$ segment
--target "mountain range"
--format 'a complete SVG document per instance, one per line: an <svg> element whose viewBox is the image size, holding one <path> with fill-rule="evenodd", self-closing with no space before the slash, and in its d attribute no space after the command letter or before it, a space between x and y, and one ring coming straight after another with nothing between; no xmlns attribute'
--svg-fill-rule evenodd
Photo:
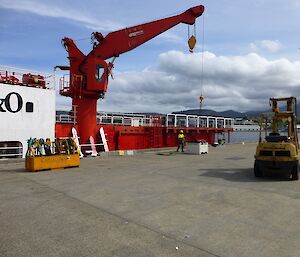
<svg viewBox="0 0 300 257"><path fill-rule="evenodd" d="M251 118L255 118L259 117L261 113L266 113L271 112L271 109L267 110L252 111L242 112L238 112L233 110L229 110L218 112L213 110L207 109L188 109L190 110L176 111L172 113L176 114L193 115L216 116L217 117L240 118L246 118L250 119ZM297 106L297 114L300 114L300 103L298 103Z"/></svg>
<svg viewBox="0 0 300 257"><path fill-rule="evenodd" d="M211 116L218 117L237 118L241 118L254 119L259 117L261 113L270 113L272 109L265 110L251 111L243 112L239 112L232 110L221 111L219 112L213 110L207 109L187 109L189 110L177 111L171 112L174 114L195 115ZM70 114L70 111L61 111L60 110L56 111L57 116L58 115L66 114ZM163 114L157 113L135 113L133 114L148 115L161 115ZM299 114L300 116L300 103L298 104L297 105L297 114ZM132 114L134 113L130 113L128 114Z"/></svg>

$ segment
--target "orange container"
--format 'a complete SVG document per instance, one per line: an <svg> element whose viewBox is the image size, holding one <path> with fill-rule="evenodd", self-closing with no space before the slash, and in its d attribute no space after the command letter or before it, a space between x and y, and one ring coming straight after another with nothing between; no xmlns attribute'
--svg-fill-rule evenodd
<svg viewBox="0 0 300 257"><path fill-rule="evenodd" d="M25 160L25 168L28 170L33 172L37 171L53 169L59 169L71 167L79 167L80 163L80 158L78 154L73 154L69 155L61 155L41 156L27 156Z"/></svg>

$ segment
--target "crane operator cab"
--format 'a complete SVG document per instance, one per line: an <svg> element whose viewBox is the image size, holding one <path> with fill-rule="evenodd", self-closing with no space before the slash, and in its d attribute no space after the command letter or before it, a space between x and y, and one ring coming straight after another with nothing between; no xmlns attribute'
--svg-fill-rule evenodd
<svg viewBox="0 0 300 257"><path fill-rule="evenodd" d="M104 60L97 58L88 58L86 64L85 62L86 70L86 90L90 92L94 92L98 94L100 98L103 98L107 90L109 71L109 66Z"/></svg>

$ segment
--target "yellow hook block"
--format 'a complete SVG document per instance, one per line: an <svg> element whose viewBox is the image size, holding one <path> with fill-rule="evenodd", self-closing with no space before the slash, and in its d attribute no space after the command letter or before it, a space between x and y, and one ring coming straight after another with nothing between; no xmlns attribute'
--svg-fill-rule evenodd
<svg viewBox="0 0 300 257"><path fill-rule="evenodd" d="M193 50L196 44L196 37L193 35L189 38L188 43L190 50L190 52L193 52Z"/></svg>

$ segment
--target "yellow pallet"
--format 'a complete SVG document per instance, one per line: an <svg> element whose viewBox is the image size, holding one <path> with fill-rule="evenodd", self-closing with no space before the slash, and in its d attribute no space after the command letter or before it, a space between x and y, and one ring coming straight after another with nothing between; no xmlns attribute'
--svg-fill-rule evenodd
<svg viewBox="0 0 300 257"><path fill-rule="evenodd" d="M25 168L30 171L38 171L52 169L58 169L70 167L78 167L80 164L80 158L78 154L72 154L70 155L61 155L41 156L27 156L25 160Z"/></svg>

